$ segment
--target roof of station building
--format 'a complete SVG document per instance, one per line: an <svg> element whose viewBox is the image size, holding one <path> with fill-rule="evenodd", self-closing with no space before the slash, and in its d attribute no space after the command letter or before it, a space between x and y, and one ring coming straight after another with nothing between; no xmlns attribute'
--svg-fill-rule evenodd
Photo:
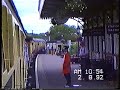
<svg viewBox="0 0 120 90"><path fill-rule="evenodd" d="M81 0L86 4L87 8L87 9L82 12L74 12L74 13L71 11L70 10L68 14L67 12L67 16L70 18L75 17L84 17L93 16L97 14L102 11L109 9L110 9L114 6L111 6L118 0ZM54 0L39 0L38 11L40 11L41 9L40 16L40 17L46 19L50 18L55 17L55 13L59 10L60 10L60 8L64 7L65 3L65 0L56 0L58 1ZM42 1L44 2L42 9L40 6Z"/></svg>

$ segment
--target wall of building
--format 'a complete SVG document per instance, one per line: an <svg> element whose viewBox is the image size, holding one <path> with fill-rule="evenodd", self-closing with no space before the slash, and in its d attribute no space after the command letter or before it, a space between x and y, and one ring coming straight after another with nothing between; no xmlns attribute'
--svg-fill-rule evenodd
<svg viewBox="0 0 120 90"><path fill-rule="evenodd" d="M111 13L112 13L112 10L109 10L105 12L105 17L104 15L105 21L103 21L105 26L102 26L105 28L102 28L106 30L105 31L104 35L100 34L102 35L86 35L84 36L85 44L85 45L88 49L89 53L89 57L90 59L94 59L95 57L95 55L98 51L99 53L99 58L102 59L107 60L106 56L107 57L109 54L113 59L114 65L114 69L117 69L118 68L119 56L119 34L118 32L108 33L108 30L107 25L110 24L112 25L114 23L119 23L119 16L117 16L118 14L117 10L115 7L113 10L113 16L112 15ZM108 16L107 12L111 12L109 13L111 16L109 17L110 19L110 21L108 20ZM103 13L102 11L101 13ZM99 22L98 24L100 24Z"/></svg>

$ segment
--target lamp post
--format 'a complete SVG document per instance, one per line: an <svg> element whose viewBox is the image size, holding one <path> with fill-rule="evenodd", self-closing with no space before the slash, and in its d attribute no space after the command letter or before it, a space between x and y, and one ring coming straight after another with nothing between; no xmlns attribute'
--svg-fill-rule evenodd
<svg viewBox="0 0 120 90"><path fill-rule="evenodd" d="M77 39L78 43L78 48L77 55L79 58L79 49L80 45L79 47L80 44L79 44L82 40L82 36L81 38L80 34L81 36L80 32L80 28L78 24L77 28L77 32L78 38Z"/></svg>
<svg viewBox="0 0 120 90"><path fill-rule="evenodd" d="M50 32L48 30L45 34L47 37L47 41L50 41ZM49 47L51 46L47 46L50 44L46 43L46 45L48 53L50 53L50 48Z"/></svg>
<svg viewBox="0 0 120 90"><path fill-rule="evenodd" d="M49 31L44 34L48 37L48 41L50 41L50 32Z"/></svg>
<svg viewBox="0 0 120 90"><path fill-rule="evenodd" d="M63 35L61 35L61 39L62 45L62 49L63 51L63 47L65 43L65 40Z"/></svg>
<svg viewBox="0 0 120 90"><path fill-rule="evenodd" d="M77 37L78 45L77 56L79 56L79 41L80 29L79 24L77 27L77 31L78 39Z"/></svg>

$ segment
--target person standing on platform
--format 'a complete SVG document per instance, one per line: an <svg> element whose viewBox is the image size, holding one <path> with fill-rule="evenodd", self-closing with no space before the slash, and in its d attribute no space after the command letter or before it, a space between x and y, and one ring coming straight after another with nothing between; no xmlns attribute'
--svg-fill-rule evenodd
<svg viewBox="0 0 120 90"><path fill-rule="evenodd" d="M81 59L80 64L81 64L82 76L83 80L88 80L88 79L85 73L85 70L90 68L90 62L88 56L88 51L85 46L85 43L83 42L81 42L81 43L80 47L81 45L79 55Z"/></svg>
<svg viewBox="0 0 120 90"><path fill-rule="evenodd" d="M65 78L67 82L65 86L66 87L70 87L71 85L71 70L70 59L70 55L68 51L68 46L66 46L64 50L65 50L64 58L63 69L63 73Z"/></svg>

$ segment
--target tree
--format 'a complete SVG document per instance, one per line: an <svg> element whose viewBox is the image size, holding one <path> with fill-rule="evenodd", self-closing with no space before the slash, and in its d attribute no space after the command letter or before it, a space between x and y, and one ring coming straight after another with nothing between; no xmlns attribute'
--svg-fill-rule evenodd
<svg viewBox="0 0 120 90"><path fill-rule="evenodd" d="M70 17L72 16L68 14L72 13L73 14L72 17L75 17L78 13L78 15L82 13L83 11L87 9L87 7L85 3L85 2L82 1L84 0L65 0L65 4L63 4L63 5L60 9L59 7L59 11L58 9L57 12L55 14L54 18L51 19L51 23L54 25L58 25L66 23L68 21L69 17Z"/></svg>
<svg viewBox="0 0 120 90"><path fill-rule="evenodd" d="M46 33L40 33L39 36L41 39L47 39L47 38L45 34Z"/></svg>
<svg viewBox="0 0 120 90"><path fill-rule="evenodd" d="M47 36L46 38L45 33L36 34L32 33L27 33L27 37L28 36L35 38L43 39L47 39Z"/></svg>
<svg viewBox="0 0 120 90"><path fill-rule="evenodd" d="M77 37L75 26L61 25L57 25L50 27L50 34L51 40L59 40L64 39L65 41L69 40L76 41Z"/></svg>
<svg viewBox="0 0 120 90"><path fill-rule="evenodd" d="M76 54L78 51L78 46L76 42L75 44L71 45L70 52L71 55Z"/></svg>

